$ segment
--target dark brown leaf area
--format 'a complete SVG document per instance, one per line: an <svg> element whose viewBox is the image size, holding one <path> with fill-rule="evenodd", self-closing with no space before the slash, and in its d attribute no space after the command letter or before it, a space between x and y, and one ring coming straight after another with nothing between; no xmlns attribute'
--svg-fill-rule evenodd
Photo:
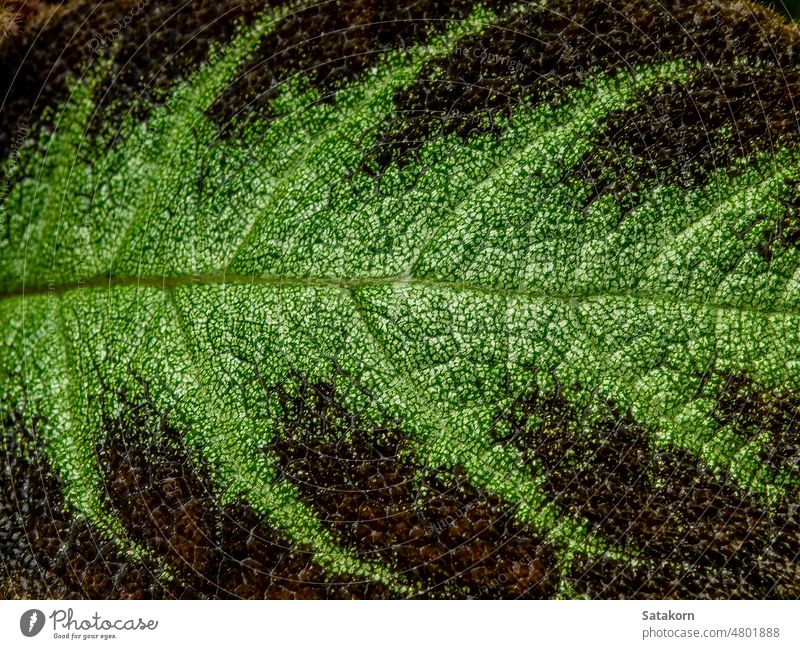
<svg viewBox="0 0 800 649"><path fill-rule="evenodd" d="M598 146L583 159L583 170L598 194L611 189L622 204L631 204L646 179L675 183L687 189L702 185L715 170L730 170L752 159L757 153L772 152L796 143L800 130L795 104L800 97L800 73L793 67L766 66L750 69L724 66L704 69L688 84L674 83L653 92L636 109L611 113L597 139ZM793 214L792 223L796 223L797 215ZM765 257L769 259L769 251L765 250Z"/></svg>
<svg viewBox="0 0 800 649"><path fill-rule="evenodd" d="M310 554L289 545L282 535L246 505L222 507L212 495L209 477L201 462L181 442L181 436L155 408L146 395L132 399L123 396L123 407L116 419L105 421L110 442L97 450L104 473L106 499L110 509L122 519L130 538L152 553L154 560L138 561L120 553L115 543L106 539L60 500L64 485L49 471L46 459L38 454L27 460L24 451L37 448L36 427L14 412L4 420L3 472L0 478L0 542L3 557L0 578L0 596L5 598L136 599L159 598L371 598L391 596L381 585L343 574L337 581L326 578ZM164 564L176 577L160 578Z"/></svg>
<svg viewBox="0 0 800 649"><path fill-rule="evenodd" d="M448 3L435 0L402 0L398 1L366 0L355 2L344 0L327 0L319 3L312 3L289 15L263 43L242 76L229 86L212 108L211 115L221 126L236 129L232 121L250 113L263 114L280 85L295 76L305 79L313 86L332 92L337 84L358 80L362 72L388 50L427 42L431 34L439 33L447 27L447 21L466 17L477 1L473 0L456 0ZM489 0L488 5L498 7L510 3L503 0Z"/></svg>
<svg viewBox="0 0 800 649"><path fill-rule="evenodd" d="M587 561L572 574L576 591L595 597L796 597L800 594L798 558L800 554L800 521L796 503L785 502L772 511L734 485L732 478L715 476L687 452L658 450L649 443L647 431L615 406L598 398L581 411L568 400L568 387L559 385L551 391L536 391L517 402L505 418L507 434L500 442L514 444L530 462L537 462L545 472L544 488L565 511L589 520L595 530L639 560L637 567L614 561Z"/></svg>
<svg viewBox="0 0 800 649"><path fill-rule="evenodd" d="M145 385L143 394L135 398L123 397L124 406L118 418L106 421L107 443L99 451L109 506L125 524L132 539L164 559L178 574L181 587L175 594L181 597L242 598L363 598L386 597L387 593L381 585L346 575L337 580L328 580L310 554L290 543L258 513L245 505L223 507L213 493L211 479L202 461L182 443L183 436L151 402Z"/></svg>
<svg viewBox="0 0 800 649"><path fill-rule="evenodd" d="M640 107L612 115L596 137L597 148L586 157L583 173L599 192L613 190L621 195L651 178L673 179L686 185L702 183L710 171L733 158L796 141L800 130L794 110L799 78L794 71L798 57L797 30L767 9L741 2L696 2L662 3L655 0L632 0L625 2L580 2L558 0L541 5L533 4L518 12L507 12L481 34L463 38L451 54L431 62L417 81L396 96L397 114L379 142L369 152L367 167L380 171L393 162L407 162L429 138L455 133L464 138L481 133L497 133L520 106L532 106L542 101L558 101L567 89L581 85L591 72L627 69L643 64L681 58L702 63L707 69L689 86L676 85L644 97ZM737 57L749 59L753 67L737 62Z"/></svg>
<svg viewBox="0 0 800 649"><path fill-rule="evenodd" d="M91 526L66 506L61 498L62 484L48 468L46 459L36 452L29 458L24 454L39 447L36 436L39 422L26 420L20 413L11 412L3 421L3 446L0 450L2 469L0 476L0 547L2 554L0 581L0 597L33 599L44 598L72 599L149 598L170 596L170 589L159 582L157 567L133 562L119 553L114 543L101 538Z"/></svg>
<svg viewBox="0 0 800 649"><path fill-rule="evenodd" d="M792 391L763 388L745 375L733 375L728 377L721 392L716 401L713 417L720 426L732 426L736 432L748 441L765 436L766 442L762 447L761 458L766 464L795 482L800 483L800 395Z"/></svg>
<svg viewBox="0 0 800 649"><path fill-rule="evenodd" d="M209 54L209 49L214 42L227 42L235 32L238 21L250 21L269 4L269 0L221 0L194 2L183 0L114 0L110 2L91 0L74 0L52 13L40 11L35 20L22 21L19 34L0 40L0 158L5 159L20 132L39 125L44 109L58 105L69 97L69 82L77 82L93 62L110 58L113 62L110 73L97 92L101 107L94 121L94 128L120 123L128 111L144 116L150 103L161 101L165 88L178 81Z"/></svg>
<svg viewBox="0 0 800 649"><path fill-rule="evenodd" d="M281 460L285 477L292 481L329 527L364 558L383 561L420 588L421 597L494 598L552 598L559 583L552 546L514 522L514 510L497 498L467 483L461 471L420 471L408 453L407 443L397 423L388 421L381 427L370 426L340 405L334 384L300 382L297 390L277 388L284 410L281 435L271 447Z"/></svg>
<svg viewBox="0 0 800 649"><path fill-rule="evenodd" d="M796 143L800 130L795 111L799 77L795 69L799 50L797 28L767 8L746 2L718 0L664 3L653 0L586 2L559 0L542 4L491 0L487 4L499 17L480 34L463 38L451 54L431 61L415 83L395 95L396 113L365 153L364 168L378 174L392 162L407 163L430 138L455 133L464 138L480 133L498 133L519 107L557 100L599 70L609 72L678 57L701 63L705 68L691 84L671 86L646 95L638 107L611 115L596 135L596 147L585 159L580 174L600 192L614 191L624 203L634 201L642 185L654 179L671 180L688 187L704 183L711 171L738 158ZM202 2L126 0L100 3L78 0L58 10L47 8L20 16L20 29L0 42L0 89L4 97L0 119L0 155L5 158L20 134L38 126L44 108L57 105L67 97L67 81L80 76L88 62L113 56L112 74L97 93L103 99L93 127L118 123L120 110L144 114L151 103L159 104L167 87L181 78L207 56L212 42L229 42L239 21L248 22L276 0ZM354 81L387 50L422 43L443 30L448 20L465 18L476 0L399 2L326 0L318 3L299 3L264 41L209 112L224 133L234 136L247 115L268 116L277 87L298 75L333 96L339 84Z"/></svg>
<svg viewBox="0 0 800 649"><path fill-rule="evenodd" d="M5 158L14 145L17 134L32 126L38 127L44 110L67 100L70 81L75 83L96 60L113 59L110 73L97 92L101 107L93 122L93 131L121 123L122 111L144 116L151 105L158 105L168 87L186 77L195 66L207 58L212 44L229 42L240 24L250 22L267 8L286 4L273 0L224 0L189 2L182 0L115 0L108 2L77 0L57 10L42 9L14 14L15 32L0 40L0 93L4 96L0 116L0 158ZM395 2L376 0L361 2L327 1L297 4L241 70L241 77L236 79L210 110L210 117L223 126L232 118L262 110L278 85L299 73L307 76L311 83L329 89L338 82L357 80L361 72L389 48L412 45L445 28L444 19L463 17L473 6L474 0L443 3L431 1Z"/></svg>

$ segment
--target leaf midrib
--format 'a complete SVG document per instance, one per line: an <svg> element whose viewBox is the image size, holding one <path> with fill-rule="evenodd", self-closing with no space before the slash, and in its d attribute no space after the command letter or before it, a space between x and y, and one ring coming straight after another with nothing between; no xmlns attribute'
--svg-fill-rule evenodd
<svg viewBox="0 0 800 649"><path fill-rule="evenodd" d="M523 287L510 287L483 285L467 282L398 276L353 278L311 277L301 277L266 275L252 275L216 272L212 273L159 277L152 276L134 277L120 277L98 276L84 280L54 284L21 287L0 292L0 301L23 297L52 296L85 289L95 290L119 287L135 287L156 288L166 291L185 286L269 286L277 288L325 288L347 290L389 287L428 289L553 301L581 303L603 300L618 300L626 302L641 302L664 306L684 306L722 312L736 312L755 315L772 316L800 315L800 304L765 307L754 305L738 305L712 300L707 301L634 291L613 291L565 293L538 291Z"/></svg>

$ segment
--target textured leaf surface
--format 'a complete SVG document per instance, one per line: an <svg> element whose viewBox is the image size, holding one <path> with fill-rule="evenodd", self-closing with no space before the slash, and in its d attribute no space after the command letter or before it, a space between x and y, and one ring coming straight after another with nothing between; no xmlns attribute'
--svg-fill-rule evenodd
<svg viewBox="0 0 800 649"><path fill-rule="evenodd" d="M112 119L101 111L101 90L114 66L101 61L70 85L70 94L5 166L12 183L3 205L6 222L0 247L0 408L5 424L7 530L33 523L18 499L57 497L63 510L39 513L59 539L70 524L91 539L73 547L83 563L89 546L106 549L120 565L109 591L101 571L81 579L83 593L113 596L130 587L124 577L144 570L149 596L670 596L796 596L797 499L796 414L800 364L800 281L795 190L800 162L790 136L727 151L729 124L709 125L708 161L683 178L669 172L664 140L644 149L618 126L693 88L715 65L678 50L645 56L632 47L627 66L599 59L559 87L524 81L537 50L528 48L506 85L520 97L508 111L470 105L469 91L452 91L455 60L477 69L493 64L472 45L502 25L533 25L541 8L514 5L465 8L406 48L390 47L356 72L326 82L301 71L276 81L258 110L227 115L234 137L220 125L219 97L237 86L259 50L301 13L271 9L243 25L188 76L165 90L165 103ZM36 593L36 539L7 532L6 592ZM424 125L435 109L414 114L414 101L450 88L452 105L438 132ZM745 53L719 66L765 77L777 64ZM648 174L638 160L651 154L668 173ZM752 119L779 115L777 103ZM50 470L46 480L29 467Z"/></svg>

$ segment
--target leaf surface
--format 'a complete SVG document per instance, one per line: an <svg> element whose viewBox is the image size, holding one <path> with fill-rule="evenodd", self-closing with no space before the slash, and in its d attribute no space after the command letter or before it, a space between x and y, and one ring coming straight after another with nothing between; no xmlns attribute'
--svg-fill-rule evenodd
<svg viewBox="0 0 800 649"><path fill-rule="evenodd" d="M118 133L89 136L98 71L76 85L52 132L22 151L26 171L3 202L10 224L0 247L0 326L5 360L0 378L0 409L33 422L71 508L135 559L159 565L167 582L182 569L137 534L104 495L107 468L102 449L118 443L111 422L131 419L130 395L145 399L180 435L198 466L209 466L214 497L226 507L244 503L320 565L325 575L379 582L397 596L426 592L417 575L353 544L307 494L309 474L290 471L288 440L297 433L289 404L311 386L335 386L335 406L351 424L322 423L309 443L344 444L362 428L379 440L394 426L403 431L402 459L413 482L449 474L510 508L509 521L551 543L561 576L556 592L573 595L568 574L579 559L614 560L636 566L642 552L584 508L566 507L552 493L553 468L536 451L548 432L565 429L591 440L619 433L621 420L635 422L651 454L686 453L710 476L724 478L770 511L796 495L797 468L769 463L770 430L742 431L741 418L720 416L720 405L736 376L760 395L791 393L800 387L800 281L798 249L779 240L799 163L796 151L786 147L710 173L707 182L689 190L666 178L646 184L632 207L613 194L600 195L577 174L610 116L636 107L658 89L691 84L701 66L680 58L609 72L597 71L558 99L517 106L498 134L446 135L422 143L412 164L392 163L376 175L364 167L365 151L378 144L395 109L394 100L461 40L481 33L497 16L481 8L426 45L387 53L356 82L340 84L332 98L298 78L286 82L272 102L273 117L250 119L239 138L223 139L207 112L275 22L272 17L242 31L143 122L128 118ZM663 564L691 570L686 560L663 555ZM585 469L592 457L576 457L574 466ZM349 491L339 483L313 487Z"/></svg>

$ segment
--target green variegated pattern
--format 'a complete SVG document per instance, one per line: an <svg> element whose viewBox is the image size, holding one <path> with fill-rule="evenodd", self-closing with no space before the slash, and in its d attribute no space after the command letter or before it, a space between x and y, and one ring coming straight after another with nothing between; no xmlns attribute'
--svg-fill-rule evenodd
<svg viewBox="0 0 800 649"><path fill-rule="evenodd" d="M378 438L394 426L403 432L400 458L420 485L441 473L508 507L510 522L552 548L553 597L580 594L579 566L604 560L632 569L653 558L580 507L569 507L554 497L549 466L528 437L566 425L589 440L616 433L602 404L613 403L613 419L638 428L653 458L680 452L771 516L779 516L800 487L794 467L765 460L773 443L769 428L744 431L737 418L722 418L719 405L737 376L758 395L791 395L800 385L800 249L781 238L800 165L797 152L787 145L711 171L704 183L687 189L665 177L644 182L632 206L613 193L600 194L577 173L610 116L635 109L658 89L691 85L703 66L683 57L610 71L590 70L581 84L514 109L513 117L499 119L496 133L432 137L420 146L413 161L394 161L376 175L363 162L395 116L395 99L442 57L499 18L491 9L479 7L422 46L388 51L356 81L340 83L332 98L297 75L270 99L270 114L247 118L239 137L223 139L208 112L259 43L271 37L281 12L245 26L144 120L126 118L119 132L90 133L98 83L110 72L98 65L72 86L72 98L52 116L54 127L19 151L22 168L2 206L9 219L0 246L0 414L37 434L35 443L20 436L13 451L53 467L69 511L132 561L149 564L164 584L181 582L182 565L137 531L106 495L108 445L127 443L110 422L131 420L129 396L145 394L162 425L178 431L194 465L207 467L213 498L223 507L246 506L321 570L322 579L377 583L387 597L424 596L431 588L419 574L350 540L304 489L313 474L295 471L283 446L302 426L288 414L291 395L312 402L302 386L334 385L337 408L358 418L358 426ZM695 562L659 550L659 569L690 573ZM558 394L559 418L544 403L546 394ZM575 466L585 470L593 460L576 451ZM455 589L449 595L481 595Z"/></svg>

